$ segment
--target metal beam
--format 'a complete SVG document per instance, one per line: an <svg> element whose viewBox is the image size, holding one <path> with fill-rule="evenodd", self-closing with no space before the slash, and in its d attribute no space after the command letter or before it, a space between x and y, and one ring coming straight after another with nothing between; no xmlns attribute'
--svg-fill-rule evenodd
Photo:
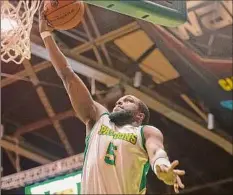
<svg viewBox="0 0 233 195"><path fill-rule="evenodd" d="M8 141L13 144L17 146L19 146L22 148L26 149L34 153L39 154L39 155L44 157L52 161L57 160L61 157L59 156L55 156L37 147L26 141L24 137L19 136L18 138L12 136L8 136L6 135L2 138L4 138L4 140ZM18 141L18 145L17 144L17 139ZM16 151L13 152L17 153Z"/></svg>
<svg viewBox="0 0 233 195"><path fill-rule="evenodd" d="M99 46L103 44L113 40L122 36L126 34L136 30L140 28L139 24L137 22L133 22L131 23L126 25L118 29L105 34L98 38L94 39L94 42L88 42L81 45L71 50L72 52L77 53L82 53L89 50L93 48L93 43L95 46Z"/></svg>
<svg viewBox="0 0 233 195"><path fill-rule="evenodd" d="M7 150L14 152L16 152L20 155L32 160L38 163L42 164L46 164L51 162L53 161L40 155L26 149L20 146L17 146L13 143L7 140L1 139L0 142L0 146Z"/></svg>
<svg viewBox="0 0 233 195"><path fill-rule="evenodd" d="M52 65L49 61L45 61L43 62L38 64L32 67L34 71L34 72L38 72L50 67L52 67ZM6 79L2 79L1 82L1 88L5 87L17 81L19 79L15 78L4 78ZM23 78L21 77L25 77L28 76L28 72L26 70L22 70L24 71L21 71L15 74L15 76Z"/></svg>
<svg viewBox="0 0 233 195"><path fill-rule="evenodd" d="M93 28L95 34L97 38L101 37L101 35L98 28L94 18L90 10L88 5L86 3L85 5L85 9L90 22ZM100 45L100 49L101 48L106 59L109 66L113 67L113 64L111 59L106 48L104 43Z"/></svg>
<svg viewBox="0 0 233 195"><path fill-rule="evenodd" d="M183 100L198 114L205 122L208 122L208 118L206 114L200 109L199 109L197 105L195 105L189 97L185 94L182 94L180 95Z"/></svg>
<svg viewBox="0 0 233 195"><path fill-rule="evenodd" d="M52 125L54 123L51 121L58 121L63 120L70 117L74 117L75 115L74 111L73 110L69 110L62 113L60 113L54 116L55 117L47 118L43 119L38 121L21 127L16 130L14 135L18 137L20 135L34 131L34 130L42 128L48 125Z"/></svg>
<svg viewBox="0 0 233 195"><path fill-rule="evenodd" d="M94 43L94 38L92 36L88 26L84 18L82 21L82 22L84 29L87 35L90 42L93 43ZM99 63L103 63L102 59L97 47L93 44L93 48L92 48L96 57L96 58Z"/></svg>
<svg viewBox="0 0 233 195"><path fill-rule="evenodd" d="M5 150L10 162L11 162L12 166L16 169L14 170L17 170L16 165L16 160L14 156L13 157L13 152L9 151L10 150Z"/></svg>
<svg viewBox="0 0 233 195"><path fill-rule="evenodd" d="M196 122L186 114L181 113L176 110L171 106L169 106L160 101L156 97L152 97L137 89L126 83L122 83L127 93L132 94L136 96L146 103L149 107L155 111L160 113L176 123L182 126L208 140L212 142L232 155L233 151L232 150L232 143L228 141L216 134L203 127L203 126ZM74 70L78 73L88 77L92 77L102 83L109 85L109 83L113 83L120 82L120 79L116 77L108 75L108 74L96 69L90 67L68 57L66 58ZM45 48L32 43L32 53L46 60L50 60L48 54ZM139 89L143 90L147 87L142 87ZM117 70L112 70L113 72L117 73ZM75 55L69 54L72 55L75 59ZM159 96L157 93L157 97ZM110 74L114 75L113 73Z"/></svg>
<svg viewBox="0 0 233 195"><path fill-rule="evenodd" d="M119 83L119 79L106 74L96 70L83 64L84 63L77 62L77 61L70 58L67 58L67 59L69 63L72 67L74 71L87 77L91 77L95 78L95 80L99 81L99 82L107 84L108 87L113 86ZM32 54L37 56L41 58L49 61L50 59L49 55L45 48L36 44L32 42L31 43L31 50ZM94 63L96 63L95 60Z"/></svg>
<svg viewBox="0 0 233 195"><path fill-rule="evenodd" d="M20 77L15 74L11 75L13 74L1 73L0 72L0 76L6 77L8 78L12 78L16 80L19 80L28 82L32 83L32 80L26 77ZM52 83L43 81L39 81L38 84L38 85L50 87L54 87L62 89L64 89L64 86L62 85Z"/></svg>
<svg viewBox="0 0 233 195"><path fill-rule="evenodd" d="M45 92L43 88L40 86L38 86L39 82L39 80L36 74L33 70L32 66L28 60L24 60L23 63L24 66L26 71L28 71L29 75L30 78L34 86L36 86L36 91L49 117L51 117L51 118L55 116L55 113ZM69 155L73 155L74 153L74 151L68 140L68 139L59 121L52 121L53 125L56 130L61 141L64 145L66 150Z"/></svg>
<svg viewBox="0 0 233 195"><path fill-rule="evenodd" d="M58 30L59 32L68 36L72 38L77 41L84 42L84 43L88 41L79 36L72 33L72 31L70 31Z"/></svg>

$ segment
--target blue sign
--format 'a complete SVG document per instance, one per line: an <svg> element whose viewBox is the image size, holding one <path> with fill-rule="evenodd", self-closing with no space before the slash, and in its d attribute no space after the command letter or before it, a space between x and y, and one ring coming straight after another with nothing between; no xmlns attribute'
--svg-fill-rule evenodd
<svg viewBox="0 0 233 195"><path fill-rule="evenodd" d="M222 101L220 102L221 106L228 109L233 110L233 100L225 100L227 101Z"/></svg>

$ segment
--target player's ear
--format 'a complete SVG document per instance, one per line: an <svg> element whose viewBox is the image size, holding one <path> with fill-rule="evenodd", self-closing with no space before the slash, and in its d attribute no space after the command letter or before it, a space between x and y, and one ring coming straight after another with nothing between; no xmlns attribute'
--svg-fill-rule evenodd
<svg viewBox="0 0 233 195"><path fill-rule="evenodd" d="M143 119L144 121L145 115L145 114L141 112L138 112L136 116L138 122L139 120L142 124Z"/></svg>

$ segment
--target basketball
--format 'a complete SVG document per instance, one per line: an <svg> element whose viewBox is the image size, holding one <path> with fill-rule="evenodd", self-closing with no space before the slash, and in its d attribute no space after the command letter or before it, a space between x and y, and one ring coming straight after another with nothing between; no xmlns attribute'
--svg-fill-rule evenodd
<svg viewBox="0 0 233 195"><path fill-rule="evenodd" d="M66 30L71 29L75 27L80 23L83 18L84 14L84 4L82 1L74 0L44 0L44 14L45 18L48 22L54 29L61 30Z"/></svg>

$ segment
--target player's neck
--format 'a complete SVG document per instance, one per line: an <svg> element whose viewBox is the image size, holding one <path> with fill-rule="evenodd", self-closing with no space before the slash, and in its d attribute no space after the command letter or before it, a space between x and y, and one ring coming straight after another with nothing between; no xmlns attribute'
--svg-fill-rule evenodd
<svg viewBox="0 0 233 195"><path fill-rule="evenodd" d="M135 127L137 127L141 125L139 122L134 121L131 125Z"/></svg>

